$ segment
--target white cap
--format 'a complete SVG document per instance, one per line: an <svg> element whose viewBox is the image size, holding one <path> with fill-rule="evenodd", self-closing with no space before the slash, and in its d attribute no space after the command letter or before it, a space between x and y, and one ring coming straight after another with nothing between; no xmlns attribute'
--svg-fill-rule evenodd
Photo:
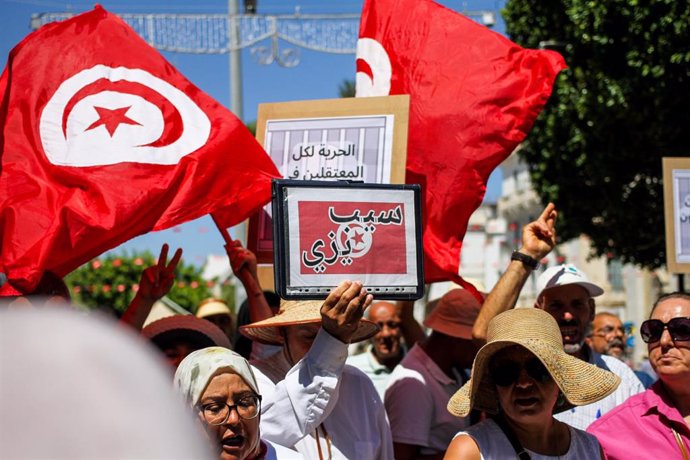
<svg viewBox="0 0 690 460"><path fill-rule="evenodd" d="M592 298L603 294L603 289L588 280L585 274L572 264L565 264L551 267L544 271L537 280L537 286L538 296L540 296L544 290L560 286L575 284L584 288Z"/></svg>

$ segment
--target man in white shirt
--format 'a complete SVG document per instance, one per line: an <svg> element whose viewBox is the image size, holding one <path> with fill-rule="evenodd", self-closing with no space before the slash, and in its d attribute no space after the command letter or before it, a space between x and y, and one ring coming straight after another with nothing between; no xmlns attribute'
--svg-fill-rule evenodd
<svg viewBox="0 0 690 460"><path fill-rule="evenodd" d="M411 349L392 373L384 399L393 437L396 460L441 458L455 434L469 426L469 420L453 416L446 408L450 398L463 384L468 377L464 370L471 368L478 346L472 339L472 326L482 304L470 292L463 289L453 289L443 296L436 307L423 324L433 330L428 338L418 343Z"/></svg>
<svg viewBox="0 0 690 460"><path fill-rule="evenodd" d="M379 326L379 331L370 341L370 346L362 353L348 357L346 363L364 372L372 381L379 395L383 399L386 388L392 371L403 358L403 350L401 341L402 335L401 319L396 305L390 302L381 301L373 303L369 310L369 320L373 322Z"/></svg>
<svg viewBox="0 0 690 460"><path fill-rule="evenodd" d="M262 396L271 395L279 387L295 386L294 393L299 399L287 401L272 397L276 407L262 407L261 433L263 437L274 443L290 448L305 458L314 459L393 459L393 454L390 430L383 405L371 381L359 370L345 365L348 343L367 339L377 333L377 327L369 321L359 319L363 310L373 301L359 282L346 282L337 287L323 305L317 301L282 302L279 313L274 317L241 327L241 332L253 340L266 344L282 345L281 351L269 357L252 362ZM302 436L296 436L286 428L298 426ZM335 293L341 299L336 302L328 302ZM313 387L313 391L305 390L305 386Z"/></svg>
<svg viewBox="0 0 690 460"><path fill-rule="evenodd" d="M621 383L615 392L594 404L579 406L554 417L576 428L584 430L599 417L625 401L629 397L645 390L643 385L630 368L615 358L594 352L585 343L587 329L594 317L595 309L594 297L601 295L603 291L600 287L588 281L585 275L572 264L551 267L538 277L537 284L538 295L535 305L551 314L559 324L565 351L571 355L614 373L621 378ZM510 264L488 296L474 326L473 333L475 338L485 340L489 321L498 314L515 306L519 293L532 271L539 266L539 262L552 250L556 243L555 222L557 215L554 205L549 203L537 220L528 224L523 228L522 247L513 253Z"/></svg>

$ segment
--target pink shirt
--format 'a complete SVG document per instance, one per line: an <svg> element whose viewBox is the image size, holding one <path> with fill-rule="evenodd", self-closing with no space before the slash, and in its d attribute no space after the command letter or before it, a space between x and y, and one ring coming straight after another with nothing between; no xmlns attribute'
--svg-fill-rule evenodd
<svg viewBox="0 0 690 460"><path fill-rule="evenodd" d="M680 449L671 430L672 427L680 434L688 452L690 453L690 429L677 409L674 407L661 382L658 381L644 392L631 397L625 402L603 416L588 427L587 431L597 437L608 459L660 459L682 458Z"/></svg>

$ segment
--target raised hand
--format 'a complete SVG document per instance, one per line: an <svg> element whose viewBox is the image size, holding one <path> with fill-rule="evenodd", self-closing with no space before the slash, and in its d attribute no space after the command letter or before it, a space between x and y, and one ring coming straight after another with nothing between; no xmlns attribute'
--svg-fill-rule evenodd
<svg viewBox="0 0 690 460"><path fill-rule="evenodd" d="M239 240L233 240L232 242L224 246L228 255L233 272L239 279L244 275L244 270L255 279L257 279L257 260L255 254L251 251L243 247Z"/></svg>
<svg viewBox="0 0 690 460"><path fill-rule="evenodd" d="M349 343L352 336L357 329L359 322L365 311L373 301L373 296L366 291L361 282L343 281L332 291L324 302L321 308L322 326L327 332L344 343Z"/></svg>
<svg viewBox="0 0 690 460"><path fill-rule="evenodd" d="M168 264L167 257L169 248L168 244L164 244L161 249L157 264L149 267L143 270L137 294L144 299L155 302L168 293L174 284L175 276L174 272L182 256L182 249L178 248Z"/></svg>
<svg viewBox="0 0 690 460"><path fill-rule="evenodd" d="M549 203L538 218L524 227L522 234L522 246L519 251L534 258L539 261L547 255L554 247L556 243L556 238L555 221L557 217L557 213L554 203Z"/></svg>

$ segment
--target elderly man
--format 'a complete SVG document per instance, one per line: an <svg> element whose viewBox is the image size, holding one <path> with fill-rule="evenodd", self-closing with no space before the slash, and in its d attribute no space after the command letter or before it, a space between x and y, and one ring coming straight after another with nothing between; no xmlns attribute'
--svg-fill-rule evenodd
<svg viewBox="0 0 690 460"><path fill-rule="evenodd" d="M384 400L392 431L396 460L417 459L440 459L457 432L469 426L469 420L453 416L447 409L448 400L461 387L468 377L466 370L470 368L479 347L472 339L472 326L482 304L469 292L463 289L453 289L444 295L423 324L432 330L430 336L414 346L392 373Z"/></svg>
<svg viewBox="0 0 690 460"><path fill-rule="evenodd" d="M690 295L686 293L675 293L661 296L653 307L650 319L642 323L640 330L643 340L647 343L650 361L660 379L642 394L636 395L592 424L587 430L597 437L608 459L652 458L659 459L690 459Z"/></svg>
<svg viewBox="0 0 690 460"><path fill-rule="evenodd" d="M628 366L614 358L596 353L585 344L586 330L594 317L595 309L594 297L601 295L603 291L600 287L588 281L585 275L573 265L559 265L546 270L537 280L538 296L535 305L551 314L559 324L565 351L571 355L616 374L621 378L621 384L614 393L593 404L582 406L557 414L556 418L574 427L584 430L595 420L633 395L644 391L643 385ZM522 236L522 247L513 253L510 264L486 300L473 329L474 338L485 340L489 321L498 314L515 306L521 289L532 272L539 266L539 262L552 250L556 243L555 220L557 216L554 204L549 203L537 220L525 226Z"/></svg>
<svg viewBox="0 0 690 460"><path fill-rule="evenodd" d="M590 328L590 333L586 339L586 343L591 349L600 354L614 357L625 362L626 346L626 333L622 322L618 316L609 312L600 312L595 315ZM655 382L651 375L643 371L632 370L642 383L645 389Z"/></svg>
<svg viewBox="0 0 690 460"><path fill-rule="evenodd" d="M595 315L591 325L591 330L589 335L586 340L587 345L596 352L603 355L608 355L622 360L624 356L626 348L626 333L622 322L618 316L612 313L606 312L600 312Z"/></svg>
<svg viewBox="0 0 690 460"><path fill-rule="evenodd" d="M413 302L401 302L397 305L386 301L373 302L369 310L368 319L379 326L379 332L370 340L371 344L365 352L348 357L346 363L359 369L371 379L382 400L390 377L393 370L404 357L403 338L406 346L411 347L418 341L424 338L424 332L414 318L412 314Z"/></svg>

